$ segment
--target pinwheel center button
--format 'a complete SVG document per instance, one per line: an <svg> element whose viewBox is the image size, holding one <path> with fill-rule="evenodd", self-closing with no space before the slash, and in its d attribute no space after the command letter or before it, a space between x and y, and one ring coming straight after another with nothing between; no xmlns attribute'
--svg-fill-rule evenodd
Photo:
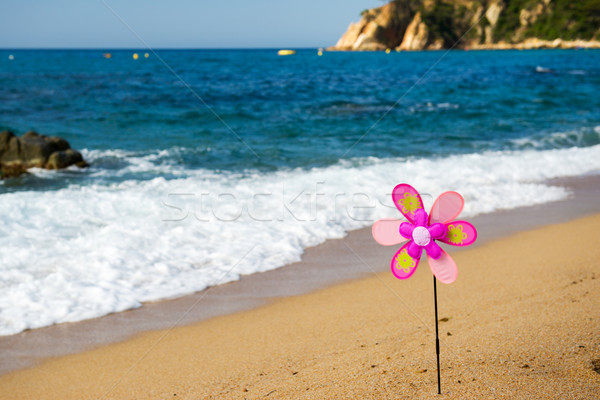
<svg viewBox="0 0 600 400"><path fill-rule="evenodd" d="M412 234L412 238L415 243L420 246L426 246L431 240L431 236L429 232L426 227L420 226L419 226L414 229Z"/></svg>

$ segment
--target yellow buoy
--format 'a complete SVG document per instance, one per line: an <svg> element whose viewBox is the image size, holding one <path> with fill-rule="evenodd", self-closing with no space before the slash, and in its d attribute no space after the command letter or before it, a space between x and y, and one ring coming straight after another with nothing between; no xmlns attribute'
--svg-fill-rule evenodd
<svg viewBox="0 0 600 400"><path fill-rule="evenodd" d="M144 56L146 58L150 57L149 56L149 53L145 53Z"/></svg>
<svg viewBox="0 0 600 400"><path fill-rule="evenodd" d="M390 48L387 48L385 51L386 54L390 54L391 50Z"/></svg>
<svg viewBox="0 0 600 400"><path fill-rule="evenodd" d="M284 49L278 51L278 55L281 56L292 55L296 54L296 51L292 50Z"/></svg>
<svg viewBox="0 0 600 400"><path fill-rule="evenodd" d="M318 50L318 56L322 56L323 54L323 50L324 49L320 48Z"/></svg>
<svg viewBox="0 0 600 400"><path fill-rule="evenodd" d="M103 57L107 59L110 59L112 57L111 53L103 53Z"/></svg>
<svg viewBox="0 0 600 400"><path fill-rule="evenodd" d="M8 59L12 61L13 59L14 61L14 55L10 54L8 57Z"/></svg>
<svg viewBox="0 0 600 400"><path fill-rule="evenodd" d="M133 54L133 59L136 60L139 58L139 55L136 53Z"/></svg>

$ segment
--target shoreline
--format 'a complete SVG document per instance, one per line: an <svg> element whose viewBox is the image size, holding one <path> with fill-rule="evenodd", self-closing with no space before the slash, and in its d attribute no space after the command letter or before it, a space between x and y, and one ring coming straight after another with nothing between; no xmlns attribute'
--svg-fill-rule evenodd
<svg viewBox="0 0 600 400"><path fill-rule="evenodd" d="M218 317L273 304L275 300L305 294L388 271L389 259L394 250L381 247L371 239L370 226L356 231L352 231L342 239L331 239L320 245L306 249L301 261L270 271L243 276L240 280L209 288L201 292L171 300L147 303L140 308L80 322L60 324L23 332L15 335L0 337L0 352L3 362L0 366L0 374L37 365L46 359L79 353L110 344L127 340L144 332L190 325ZM600 196L600 175L549 181L551 184L566 186L573 192L573 198L556 202L487 214L468 219L476 225L480 233L478 242L469 248L477 248L489 242L508 235L546 225L563 222L600 212L597 200ZM452 253L465 251L452 248Z"/></svg>
<svg viewBox="0 0 600 400"><path fill-rule="evenodd" d="M126 341L69 356L49 360L36 367L0 376L0 397L80 399L160 398L207 399L275 398L280 399L328 398L431 398L436 396L436 366L431 273L424 263L408 281L399 281L388 271L367 278L345 282L307 294L285 298L262 307L172 329L141 333ZM451 285L438 285L442 391L442 399L512 398L596 399L600 388L600 343L596 334L600 320L600 276L598 268L600 253L596 235L600 214L517 233L453 254L459 268L459 279Z"/></svg>
<svg viewBox="0 0 600 400"><path fill-rule="evenodd" d="M399 52L440 51L457 50L462 51L495 50L595 50L600 49L600 41L590 40L564 40L560 39L548 40L537 39L514 43L509 43L503 42L484 44L478 44L470 46L458 47L449 49L447 48L432 48L410 49L403 49L399 48L387 49L383 47L379 49L366 49L338 48L335 46L327 47L325 50L329 52L387 52L387 50L391 50Z"/></svg>

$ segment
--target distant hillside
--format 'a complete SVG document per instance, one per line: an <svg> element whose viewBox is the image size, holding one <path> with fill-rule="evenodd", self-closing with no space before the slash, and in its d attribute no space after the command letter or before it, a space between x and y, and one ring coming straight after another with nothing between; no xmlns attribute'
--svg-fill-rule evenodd
<svg viewBox="0 0 600 400"><path fill-rule="evenodd" d="M330 50L412 50L458 48L480 49L529 48L557 48L600 47L600 0L394 0L384 6L363 11L359 22L350 24L349 28Z"/></svg>

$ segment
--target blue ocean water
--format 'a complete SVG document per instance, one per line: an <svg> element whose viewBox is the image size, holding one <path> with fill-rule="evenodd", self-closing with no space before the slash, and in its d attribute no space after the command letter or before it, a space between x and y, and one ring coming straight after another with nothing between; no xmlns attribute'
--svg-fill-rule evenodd
<svg viewBox="0 0 600 400"><path fill-rule="evenodd" d="M541 138L549 134L598 126L600 119L600 51L515 51L377 53L327 53L319 58L314 50L304 50L292 57L278 57L274 50L240 50L158 51L166 66L153 54L147 59L133 60L131 51L113 51L111 59L102 58L102 51L17 51L12 62L7 61L7 51L0 53L2 61L0 73L0 127L12 129L20 133L33 129L45 134L65 136L77 148L100 149L119 149L143 153L179 148L177 163L188 166L225 170L255 169L269 171L284 167L307 167L332 165L342 158L426 156L526 148L518 139ZM596 135L584 135L576 141L545 141L543 148L598 144Z"/></svg>
<svg viewBox="0 0 600 400"><path fill-rule="evenodd" d="M34 171L29 175L1 182L0 241L0 334L12 334L28 328L89 318L138 306L144 301L178 296L298 260L305 248L382 218L398 216L388 200L392 188L403 180L434 196L445 190L459 190L467 200L465 216L557 200L570 195L565 189L546 184L550 178L600 173L600 50L403 52L399 53L325 53L320 57L314 48L281 58L273 49L260 50L159 50L133 60L134 50L112 51L108 60L100 50L0 50L0 130L9 129L20 135L29 130L65 137L92 165L88 170Z"/></svg>

